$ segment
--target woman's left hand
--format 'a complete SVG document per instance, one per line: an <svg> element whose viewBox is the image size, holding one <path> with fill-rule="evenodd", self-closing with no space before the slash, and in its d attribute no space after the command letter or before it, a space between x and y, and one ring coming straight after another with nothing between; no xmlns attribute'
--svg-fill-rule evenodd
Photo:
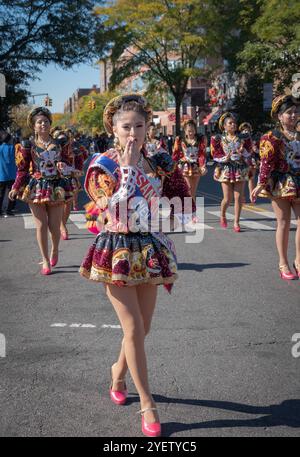
<svg viewBox="0 0 300 457"><path fill-rule="evenodd" d="M257 197L261 191L262 191L265 186L263 185L257 185L253 190L250 196L250 199L252 203L255 203L257 198Z"/></svg>

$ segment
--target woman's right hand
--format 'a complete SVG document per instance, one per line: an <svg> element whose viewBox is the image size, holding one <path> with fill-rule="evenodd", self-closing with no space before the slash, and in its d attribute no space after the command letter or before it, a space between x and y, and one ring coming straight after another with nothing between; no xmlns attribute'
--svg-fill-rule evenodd
<svg viewBox="0 0 300 457"><path fill-rule="evenodd" d="M14 200L16 199L18 192L17 190L13 189L9 192L8 196L9 200L13 201Z"/></svg>
<svg viewBox="0 0 300 457"><path fill-rule="evenodd" d="M137 147L137 141L134 137L130 136L129 135L124 151L120 152L119 158L119 162L121 167L132 166L136 166L138 162L140 156L140 152Z"/></svg>

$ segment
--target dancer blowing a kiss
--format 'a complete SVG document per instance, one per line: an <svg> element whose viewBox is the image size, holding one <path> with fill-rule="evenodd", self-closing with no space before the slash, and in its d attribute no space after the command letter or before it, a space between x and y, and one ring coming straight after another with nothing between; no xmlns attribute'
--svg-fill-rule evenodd
<svg viewBox="0 0 300 457"><path fill-rule="evenodd" d="M80 268L80 273L88 279L105 283L106 293L120 321L124 335L118 360L112 366L110 396L113 402L119 405L126 403L127 392L125 378L128 367L140 398L142 419L142 432L147 436L159 436L162 432L155 403L150 390L144 342L149 331L157 297L157 286L161 284L169 291L177 277L177 266L175 250L172 242L163 232L153 232L149 229L150 209L153 198L163 195L169 198L179 196L181 201L190 195L186 182L167 152L159 152L152 157L147 157L147 153L144 145L148 126L152 116L152 111L148 103L141 95L130 94L112 99L104 109L104 124L109 135L114 133L117 143L116 147L94 157L87 171L85 186L87 193L99 208L98 228L100 232L87 254ZM120 217L125 203L126 219ZM186 218L192 218L192 211Z"/></svg>

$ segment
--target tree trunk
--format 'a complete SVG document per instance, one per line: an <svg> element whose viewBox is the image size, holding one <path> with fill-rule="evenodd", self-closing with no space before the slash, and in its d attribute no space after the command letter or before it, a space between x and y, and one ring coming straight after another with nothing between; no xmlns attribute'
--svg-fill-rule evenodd
<svg viewBox="0 0 300 457"><path fill-rule="evenodd" d="M176 131L176 136L179 136L181 133L181 120L180 111L181 107L182 99L181 95L177 95L176 97L175 95L175 99L176 113L175 111L176 119L176 126L175 133Z"/></svg>

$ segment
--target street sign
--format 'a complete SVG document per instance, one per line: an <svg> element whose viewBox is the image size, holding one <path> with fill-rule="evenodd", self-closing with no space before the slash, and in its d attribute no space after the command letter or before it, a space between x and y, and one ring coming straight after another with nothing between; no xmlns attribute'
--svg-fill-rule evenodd
<svg viewBox="0 0 300 457"><path fill-rule="evenodd" d="M273 90L273 84L271 83L264 83L263 86L263 109L264 111L268 111L272 108Z"/></svg>
<svg viewBox="0 0 300 457"><path fill-rule="evenodd" d="M0 73L0 97L6 97L6 80L4 74Z"/></svg>

